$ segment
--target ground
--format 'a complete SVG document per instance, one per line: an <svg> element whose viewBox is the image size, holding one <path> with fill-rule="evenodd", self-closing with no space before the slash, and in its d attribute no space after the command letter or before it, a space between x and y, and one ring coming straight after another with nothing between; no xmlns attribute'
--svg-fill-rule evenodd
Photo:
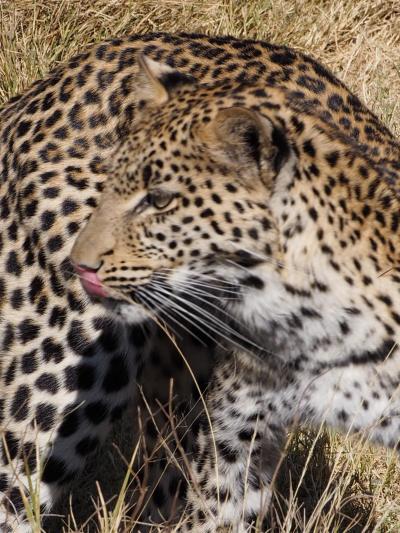
<svg viewBox="0 0 400 533"><path fill-rule="evenodd" d="M328 66L357 93L396 134L400 132L399 88L400 84L400 3L396 0L182 0L62 0L0 0L0 104L29 85L34 80L44 75L54 65L90 44L112 36L135 32L156 31L185 31L259 38L292 46L311 54ZM349 439L320 431L315 434L301 432L293 436L279 474L277 497L271 523L272 531L299 532L400 531L400 469L395 457L384 450L372 449L353 438ZM100 489L102 496L97 499L95 509L90 503L90 495L95 496L96 486L93 477L86 485L80 481L73 491L73 508L78 521L70 519L64 530L69 533L87 531L88 523L96 524L94 530L110 533L124 522L129 529L132 525L132 516L126 516L122 495L126 487L119 493L125 464L118 449L110 443L106 453L107 463L101 455ZM128 416L123 427L115 432L127 435L121 440L127 454L132 449ZM101 501L109 501L109 512Z"/></svg>

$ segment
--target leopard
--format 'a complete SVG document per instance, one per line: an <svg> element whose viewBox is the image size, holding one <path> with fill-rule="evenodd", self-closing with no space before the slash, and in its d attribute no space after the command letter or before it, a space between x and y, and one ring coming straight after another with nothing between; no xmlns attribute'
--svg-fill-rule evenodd
<svg viewBox="0 0 400 533"><path fill-rule="evenodd" d="M388 345L396 337L397 311L390 294L396 289L395 240L397 225L395 180L398 170L398 143L386 127L328 70L312 58L293 49L256 40L188 34L153 33L132 35L99 43L57 67L0 109L0 201L2 270L0 276L1 399L0 531L31 531L37 507L46 515L137 395L137 385L148 390L154 405L167 402L172 383L182 390L183 410L197 394L205 411L193 433L193 483L189 483L183 527L200 531L237 528L261 515L269 501L272 458L278 455L280 441L292 419L321 417L322 403L312 404L320 390L336 389L344 405L337 420L334 406L330 411L335 422L351 427L357 399L363 398L363 425L379 417L395 384L396 350L386 359ZM149 504L151 520L165 516L163 506L180 482L168 477ZM374 432L375 439L391 446L394 413ZM243 466L252 450L250 504L244 496ZM261 456L261 440L271 462L260 478L254 472ZM150 443L157 437L153 417L144 429ZM342 372L349 382L342 399L338 376ZM364 333L372 346L359 353ZM311 374L314 381L301 396L301 388ZM144 290L151 277L159 290ZM250 435L253 426L270 439ZM336 345L344 352L331 357ZM315 386L320 375L326 383Z"/></svg>
<svg viewBox="0 0 400 533"><path fill-rule="evenodd" d="M271 47L265 43L204 38L190 42L199 59L206 56L208 77L202 77L200 66L187 70L185 45L175 40L174 62L162 44L138 52L136 121L111 157L109 175L94 212L75 240L70 257L84 287L108 309L128 323L144 310L173 327L169 315L179 316L182 324L211 328L217 341L215 360L205 398L205 409L192 451L186 507L179 530L205 533L266 531L273 488L289 429L300 424L319 427L323 424L395 450L399 449L400 381L400 305L396 296L400 291L399 240L400 208L399 198L400 152L398 141L344 85L313 60L288 49ZM245 68L237 75L237 56L245 58ZM217 58L218 67L210 67L209 57Z"/></svg>

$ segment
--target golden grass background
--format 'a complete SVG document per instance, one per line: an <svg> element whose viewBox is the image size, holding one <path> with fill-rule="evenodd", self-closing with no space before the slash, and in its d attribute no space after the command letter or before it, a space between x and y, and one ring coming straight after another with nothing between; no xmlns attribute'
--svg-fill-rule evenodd
<svg viewBox="0 0 400 533"><path fill-rule="evenodd" d="M359 95L396 134L400 133L400 0L157 0L0 0L0 104L46 74L50 68L94 42L128 33L155 31L183 31L257 38L291 46L311 54L329 67ZM280 477L279 491L271 523L272 531L343 532L400 531L400 479L399 466L391 453L367 447L356 440L325 433L318 435L302 432L293 436ZM81 522L70 519L65 531L87 531L91 522L91 530L107 533L131 529L132 523L124 513L126 509L121 501L115 508L115 498L107 509L98 498L94 506L89 505L91 493L95 497L96 487L94 477L89 484L77 483L73 492ZM125 467L112 445L93 462L99 471L108 499L118 492ZM124 426L124 448L129 449L129 419ZM93 512L93 520L85 523L84 516L89 519Z"/></svg>

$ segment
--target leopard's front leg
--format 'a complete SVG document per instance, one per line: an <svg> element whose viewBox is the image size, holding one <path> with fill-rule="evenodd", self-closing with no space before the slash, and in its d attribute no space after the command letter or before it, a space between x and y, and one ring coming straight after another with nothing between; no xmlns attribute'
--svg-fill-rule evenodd
<svg viewBox="0 0 400 533"><path fill-rule="evenodd" d="M198 437L197 446L192 459L186 523L180 531L193 531L204 533L228 531L237 533L251 530L251 526L260 527L268 509L271 496L271 483L281 456L285 432L277 411L266 400L266 388L270 391L276 387L276 378L256 370L248 356L241 354L235 357L231 356L219 364L213 377L213 381L206 402L208 411Z"/></svg>

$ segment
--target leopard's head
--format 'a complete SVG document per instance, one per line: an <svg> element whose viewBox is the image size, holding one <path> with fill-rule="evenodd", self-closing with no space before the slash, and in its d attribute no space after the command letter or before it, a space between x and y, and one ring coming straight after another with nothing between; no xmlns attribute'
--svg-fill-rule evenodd
<svg viewBox="0 0 400 533"><path fill-rule="evenodd" d="M174 321L194 323L223 332L225 318L233 316L262 329L267 321L272 332L275 324L285 325L285 332L307 332L306 323L315 331L308 338L325 339L332 334L336 339L363 315L369 317L378 340L394 328L396 317L378 322L374 317L389 299L391 279L379 280L372 308L365 298L365 284L396 263L396 247L390 232L390 225L370 216L371 211L379 209L380 217L386 204L389 218L393 210L393 196L378 168L365 158L354 142L329 131L318 118L291 105L283 91L271 86L259 87L228 84L199 85L192 78L141 56L137 78L137 104L133 125L114 155L109 177L97 207L75 242L71 257L88 292L108 304L126 320L143 320L143 310L166 319L174 314ZM366 165L370 167L368 179L361 180Z"/></svg>
<svg viewBox="0 0 400 533"><path fill-rule="evenodd" d="M290 149L280 123L251 108L241 90L236 93L228 86L200 86L192 79L141 56L137 90L138 100L134 126L115 154L108 180L97 207L75 243L71 257L88 292L95 296L116 302L120 313L133 320L138 316L138 308L146 308L155 313L167 307L188 318L204 300L227 301L240 299L242 290L262 288L263 282L253 272L260 265L279 270L281 252L276 221L268 206L274 182L290 160ZM183 302L190 294L196 300L192 308Z"/></svg>

